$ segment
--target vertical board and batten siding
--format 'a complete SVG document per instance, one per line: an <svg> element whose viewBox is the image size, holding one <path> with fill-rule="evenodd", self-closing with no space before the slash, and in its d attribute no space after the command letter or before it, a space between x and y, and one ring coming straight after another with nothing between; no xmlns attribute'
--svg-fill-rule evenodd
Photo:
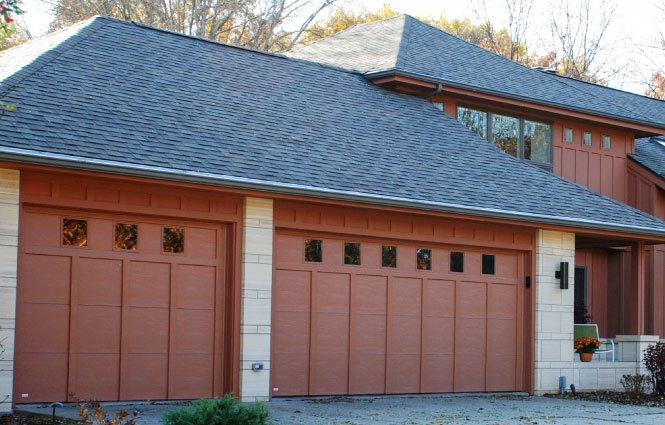
<svg viewBox="0 0 665 425"><path fill-rule="evenodd" d="M242 215L241 197L203 191L122 181L24 171L22 175L17 324L17 355L14 403L68 401L72 394L84 399L113 400L158 399L181 399L220 396L233 390L233 332L231 328L234 296L230 277L234 266L230 236ZM62 222L64 218L87 220L87 246L77 247L62 245ZM138 248L133 252L113 247L115 223L138 225ZM184 228L184 251L179 254L164 252L161 237L163 226Z"/></svg>
<svg viewBox="0 0 665 425"><path fill-rule="evenodd" d="M278 202L275 206L275 277L273 293L272 396L303 395L412 393L466 391L509 391L525 389L524 348L531 342L525 342L524 273L524 252L533 250L535 232L507 226L476 225L448 220L362 211L351 212L347 209ZM306 238L323 239L323 263L316 264L304 262L304 242ZM344 242L361 242L361 266L344 265ZM385 244L396 246L398 251L397 268L381 268L381 247ZM465 252L465 273L449 273L449 253L453 248ZM416 248L432 248L432 271L416 270ZM481 253L496 254L497 273L493 276L481 275Z"/></svg>

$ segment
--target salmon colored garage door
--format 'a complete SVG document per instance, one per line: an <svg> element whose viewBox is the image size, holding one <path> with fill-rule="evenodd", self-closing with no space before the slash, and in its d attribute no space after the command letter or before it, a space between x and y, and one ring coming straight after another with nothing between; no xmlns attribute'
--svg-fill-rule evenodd
<svg viewBox="0 0 665 425"><path fill-rule="evenodd" d="M273 311L272 394L276 396L350 394L419 393L523 390L522 333L523 304L522 299L523 253L513 251L440 246L430 243L409 243L284 232L277 233Z"/></svg>
<svg viewBox="0 0 665 425"><path fill-rule="evenodd" d="M21 217L22 244L20 257L17 330L15 401L19 403L71 400L70 393L82 399L115 400L151 399L183 399L209 397L222 393L222 356L223 344L225 228L217 225L180 220L139 217L117 214L62 212L56 209L26 207Z"/></svg>

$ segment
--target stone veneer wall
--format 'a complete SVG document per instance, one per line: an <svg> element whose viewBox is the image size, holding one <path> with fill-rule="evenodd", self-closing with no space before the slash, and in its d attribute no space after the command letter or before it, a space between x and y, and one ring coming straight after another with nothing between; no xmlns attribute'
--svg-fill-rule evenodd
<svg viewBox="0 0 665 425"><path fill-rule="evenodd" d="M539 229L537 233L536 248L536 270L535 289L536 293L535 320L535 342L534 393L539 394L558 390L560 376L566 376L570 384L573 380L573 363L574 287L575 235L571 233ZM559 268L559 262L569 262L569 289L561 291L559 280L555 278L555 273Z"/></svg>
<svg viewBox="0 0 665 425"><path fill-rule="evenodd" d="M0 342L4 350L0 355L0 412L11 411L12 399L14 353L15 318L16 298L17 271L19 200L19 170L0 169Z"/></svg>
<svg viewBox="0 0 665 425"><path fill-rule="evenodd" d="M270 393L270 354L272 270L273 236L273 201L269 199L246 197L244 203L244 214L242 260L241 319L240 340L240 396L242 401L261 401L268 400ZM263 370L253 372L252 365L255 361L263 364Z"/></svg>

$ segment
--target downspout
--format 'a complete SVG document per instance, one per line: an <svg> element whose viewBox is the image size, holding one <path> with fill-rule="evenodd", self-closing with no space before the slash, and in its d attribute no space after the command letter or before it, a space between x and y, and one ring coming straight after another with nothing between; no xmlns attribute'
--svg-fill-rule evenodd
<svg viewBox="0 0 665 425"><path fill-rule="evenodd" d="M430 99L429 98L437 95L442 93L443 91L443 84L439 83L437 83L437 88L433 91L429 93L424 95L425 100L426 99Z"/></svg>

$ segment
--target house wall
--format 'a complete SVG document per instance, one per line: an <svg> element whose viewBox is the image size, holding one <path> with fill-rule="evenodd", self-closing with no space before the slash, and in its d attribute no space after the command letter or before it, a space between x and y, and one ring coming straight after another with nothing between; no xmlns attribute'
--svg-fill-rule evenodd
<svg viewBox="0 0 665 425"><path fill-rule="evenodd" d="M485 102L446 95L438 95L430 100L437 102L444 102L444 112L455 119L458 105L469 106L492 112L499 112L532 119L553 122L553 172L566 179L587 187L596 192L613 198L623 202L627 202L627 154L634 151L634 134L628 131L604 126L600 126L590 122L580 121L498 105L490 105ZM601 145L601 139L604 134L612 136L612 144L611 149L603 149ZM563 141L564 128L572 128L574 135L573 143L568 143ZM582 145L582 135L584 131L592 131L592 146Z"/></svg>
<svg viewBox="0 0 665 425"><path fill-rule="evenodd" d="M0 413L11 410L14 362L15 317L17 276L17 256L19 212L19 170L0 169L0 345Z"/></svg>

